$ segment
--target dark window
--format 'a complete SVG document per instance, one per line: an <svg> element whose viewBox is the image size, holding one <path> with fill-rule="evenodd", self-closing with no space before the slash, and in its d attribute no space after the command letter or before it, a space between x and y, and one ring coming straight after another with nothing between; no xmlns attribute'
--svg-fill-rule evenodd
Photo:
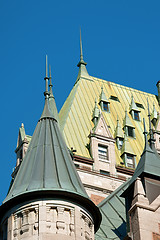
<svg viewBox="0 0 160 240"><path fill-rule="evenodd" d="M118 98L119 97L114 96L110 96L110 99L116 101L120 102Z"/></svg>
<svg viewBox="0 0 160 240"><path fill-rule="evenodd" d="M139 121L140 120L139 113L138 111L134 111L134 120L138 120Z"/></svg>
<svg viewBox="0 0 160 240"><path fill-rule="evenodd" d="M102 170L100 170L100 174L106 175L110 175L110 173L106 171Z"/></svg>
<svg viewBox="0 0 160 240"><path fill-rule="evenodd" d="M109 112L109 107L107 102L103 102L103 110Z"/></svg>
<svg viewBox="0 0 160 240"><path fill-rule="evenodd" d="M134 129L132 127L128 127L128 136L133 137L134 137Z"/></svg>
<svg viewBox="0 0 160 240"><path fill-rule="evenodd" d="M126 163L127 167L134 168L135 168L135 165L134 156L130 154L127 154L126 162L127 164Z"/></svg>
<svg viewBox="0 0 160 240"><path fill-rule="evenodd" d="M75 163L75 167L78 168L80 168L80 165Z"/></svg>
<svg viewBox="0 0 160 240"><path fill-rule="evenodd" d="M136 106L140 108L145 109L143 105L139 103L136 103Z"/></svg>
<svg viewBox="0 0 160 240"><path fill-rule="evenodd" d="M98 145L98 156L100 160L108 160L108 147L100 145Z"/></svg>

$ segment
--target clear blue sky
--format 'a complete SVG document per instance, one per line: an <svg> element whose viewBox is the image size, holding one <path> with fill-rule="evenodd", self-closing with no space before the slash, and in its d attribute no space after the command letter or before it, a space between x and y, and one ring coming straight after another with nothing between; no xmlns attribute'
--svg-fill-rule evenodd
<svg viewBox="0 0 160 240"><path fill-rule="evenodd" d="M1 92L0 96L1 110L0 126L1 138L0 197L0 202L5 198L11 178L10 176L15 165L16 159L15 151L19 127L23 121L27 135L32 135L35 127L43 109L44 98L43 95L44 89L45 55L48 54L49 62L51 64L55 97L58 109L60 110L76 79L78 72L77 64L79 60L79 29L82 28L82 33L84 60L88 63L87 68L90 75L148 92L157 94L156 84L160 77L160 1L138 0L131 1L117 0L83 0L79 1L73 0L63 1L47 0L0 0L0 60Z"/></svg>

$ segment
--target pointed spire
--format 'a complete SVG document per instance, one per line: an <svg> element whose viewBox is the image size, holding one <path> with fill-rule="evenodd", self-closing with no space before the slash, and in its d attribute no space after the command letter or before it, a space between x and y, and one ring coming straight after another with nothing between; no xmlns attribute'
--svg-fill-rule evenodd
<svg viewBox="0 0 160 240"><path fill-rule="evenodd" d="M81 27L80 30L80 61L83 61L83 54L82 45L81 32Z"/></svg>
<svg viewBox="0 0 160 240"><path fill-rule="evenodd" d="M155 105L153 102L153 110L151 116L151 120L155 128L157 122L158 116L157 109L156 111Z"/></svg>
<svg viewBox="0 0 160 240"><path fill-rule="evenodd" d="M130 108L130 111L134 110L140 112L138 108L135 103L134 98L132 93Z"/></svg>
<svg viewBox="0 0 160 240"><path fill-rule="evenodd" d="M135 154L132 149L130 144L127 138L126 131L124 134L124 138L122 147L121 152L121 156L125 153L132 154L130 155L135 155Z"/></svg>
<svg viewBox="0 0 160 240"><path fill-rule="evenodd" d="M49 86L49 90L50 96L48 97L55 97L53 95L52 86L53 88L52 81L51 70L51 66L49 63L49 81L50 79Z"/></svg>
<svg viewBox="0 0 160 240"><path fill-rule="evenodd" d="M119 137L120 138L124 138L124 135L121 125L120 126L118 115L117 116L117 125L115 131L115 138Z"/></svg>
<svg viewBox="0 0 160 240"><path fill-rule="evenodd" d="M96 117L98 118L99 116L100 111L99 110L97 103L97 99L95 97L95 106L93 112L93 116L92 114L93 118Z"/></svg>
<svg viewBox="0 0 160 240"><path fill-rule="evenodd" d="M48 57L46 54L46 75L44 79L46 83L46 85L44 95L46 99L47 99L49 95L48 88L48 79L49 81L48 72Z"/></svg>
<svg viewBox="0 0 160 240"><path fill-rule="evenodd" d="M56 120L57 120L57 121L59 125L59 117L56 105L55 100L53 93L52 88L53 87L51 79L52 79L51 74L51 67L49 64L49 77L50 81L49 86L50 90L49 88L49 95L50 93L49 98L49 106L52 113Z"/></svg>
<svg viewBox="0 0 160 240"><path fill-rule="evenodd" d="M151 149L154 150L155 148L155 140L153 134L153 130L151 126L151 116L149 106L148 97L147 99L148 111L149 125L149 133L150 137L149 141Z"/></svg>
<svg viewBox="0 0 160 240"><path fill-rule="evenodd" d="M100 111L97 104L97 100L95 98L95 105L92 116L92 120L94 124L95 125L96 125L100 114Z"/></svg>
<svg viewBox="0 0 160 240"><path fill-rule="evenodd" d="M39 121L43 119L44 118L52 118L56 120L55 116L53 115L49 107L49 100L48 102L49 98L49 94L50 96L48 89L48 79L49 81L48 72L48 58L46 54L46 75L44 79L46 83L45 86L45 90L44 94L45 98L45 103L43 112Z"/></svg>
<svg viewBox="0 0 160 240"><path fill-rule="evenodd" d="M85 61L84 63L83 56L82 44L81 33L81 28L80 31L80 60L77 66L79 67L79 71L77 79L77 82L81 76L85 77L89 77L89 75L86 68L87 63Z"/></svg>
<svg viewBox="0 0 160 240"><path fill-rule="evenodd" d="M134 127L128 115L127 110L126 108L125 110L125 116L123 124L124 127L127 126L134 128Z"/></svg>
<svg viewBox="0 0 160 240"><path fill-rule="evenodd" d="M103 89L103 85L102 84L101 91L99 102L103 101L106 102L110 103L105 94Z"/></svg>
<svg viewBox="0 0 160 240"><path fill-rule="evenodd" d="M147 136L148 132L147 132L145 123L145 119L143 118L144 132L143 131L145 141L145 145L144 149L148 148L148 141Z"/></svg>

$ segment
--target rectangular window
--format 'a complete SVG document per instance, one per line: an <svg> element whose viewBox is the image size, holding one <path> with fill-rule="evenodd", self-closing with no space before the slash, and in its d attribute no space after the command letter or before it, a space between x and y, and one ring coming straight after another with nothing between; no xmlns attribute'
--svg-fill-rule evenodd
<svg viewBox="0 0 160 240"><path fill-rule="evenodd" d="M100 174L107 175L107 176L111 174L107 171L101 170L100 169Z"/></svg>
<svg viewBox="0 0 160 240"><path fill-rule="evenodd" d="M134 137L134 129L132 127L128 127L128 136L133 137Z"/></svg>
<svg viewBox="0 0 160 240"><path fill-rule="evenodd" d="M134 120L135 120L139 121L140 120L139 113L138 111L134 111Z"/></svg>
<svg viewBox="0 0 160 240"><path fill-rule="evenodd" d="M111 95L110 98L112 100L120 102L117 96L115 96Z"/></svg>
<svg viewBox="0 0 160 240"><path fill-rule="evenodd" d="M103 102L103 110L109 112L109 107L107 102Z"/></svg>
<svg viewBox="0 0 160 240"><path fill-rule="evenodd" d="M100 145L98 145L98 155L99 159L103 161L103 160L106 161L108 160L108 147Z"/></svg>
<svg viewBox="0 0 160 240"><path fill-rule="evenodd" d="M135 168L135 165L134 156L130 154L127 154L126 161L127 165L126 163L127 167L134 168Z"/></svg>
<svg viewBox="0 0 160 240"><path fill-rule="evenodd" d="M143 105L140 103L135 103L138 108L140 108L145 109Z"/></svg>
<svg viewBox="0 0 160 240"><path fill-rule="evenodd" d="M119 149L121 149L123 144L123 138L119 138Z"/></svg>

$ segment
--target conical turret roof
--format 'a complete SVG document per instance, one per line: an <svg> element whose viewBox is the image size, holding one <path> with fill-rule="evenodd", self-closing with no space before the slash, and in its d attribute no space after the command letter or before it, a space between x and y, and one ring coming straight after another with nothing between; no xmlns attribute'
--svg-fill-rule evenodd
<svg viewBox="0 0 160 240"><path fill-rule="evenodd" d="M42 197L57 197L66 198L76 202L87 208L92 215L95 223L95 229L98 228L101 220L101 216L98 209L89 198L80 179L63 138L58 125L56 118L51 111L49 105L48 78L47 74L45 78L47 85L46 83L45 99L45 103L43 112L32 137L29 147L18 172L11 188L9 192L0 209L0 214L3 208L3 205L8 206L12 205L16 203L25 201L27 199L34 199L38 196Z"/></svg>

